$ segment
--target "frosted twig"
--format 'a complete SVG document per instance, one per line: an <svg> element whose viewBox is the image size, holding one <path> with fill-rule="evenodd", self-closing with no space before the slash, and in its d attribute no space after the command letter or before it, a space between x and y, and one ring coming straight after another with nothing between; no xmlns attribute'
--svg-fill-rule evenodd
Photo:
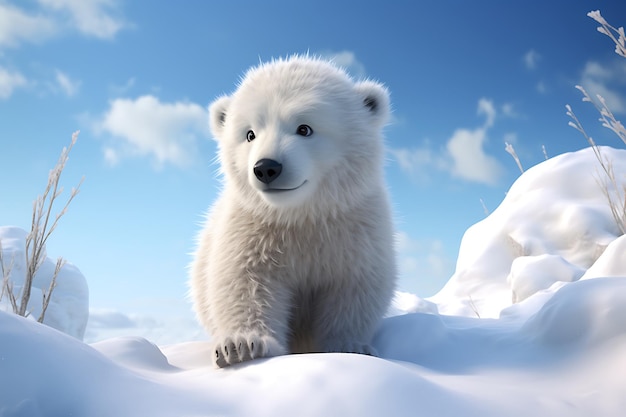
<svg viewBox="0 0 626 417"><path fill-rule="evenodd" d="M587 15L593 19L602 26L597 27L597 31L607 36L614 42L615 46L615 53L623 57L626 57L626 35L623 27L616 28L609 24L601 15L600 10L596 10L588 13Z"/></svg>
<svg viewBox="0 0 626 417"><path fill-rule="evenodd" d="M2 287L0 290L0 302L5 295L5 294L11 305L12 310L15 314L18 311L17 302L15 295L13 292L13 285L10 279L11 274L14 263L14 257L12 257L8 267L5 263L1 238L0 240L0 267L2 274Z"/></svg>
<svg viewBox="0 0 626 417"><path fill-rule="evenodd" d="M522 166L519 158L512 144L505 142L505 151L511 155L514 159L519 169L522 174L524 173L524 170Z"/></svg>
<svg viewBox="0 0 626 417"><path fill-rule="evenodd" d="M34 202L31 223L31 229L26 239L26 274L19 307L18 314L22 316L27 316L27 308L35 275L44 261L45 257L44 249L48 239L55 229L61 217L65 214L70 203L78 193L84 178L79 182L77 187L73 188L68 200L61 211L52 219L51 214L54 203L64 190L58 186L61 174L69 157L69 153L77 140L79 131L73 133L70 145L63 149L58 161L54 168L49 172L48 182L44 191ZM44 304L48 296L48 302L55 285L51 284L48 293L44 293ZM41 312L45 314L45 309Z"/></svg>
<svg viewBox="0 0 626 417"><path fill-rule="evenodd" d="M472 294L468 294L469 304L470 307L475 314L480 320L481 316L475 303L471 295Z"/></svg>
<svg viewBox="0 0 626 417"><path fill-rule="evenodd" d="M581 92L583 96L582 101L585 102L590 102L596 109L600 115L599 121L601 122L602 126L607 128L614 132L622 141L626 145L626 129L620 121L616 119L614 115L607 105L605 100L600 94L596 95L597 101L593 100L584 88L583 86L577 85L574 87ZM567 110L571 112L571 108Z"/></svg>
<svg viewBox="0 0 626 417"><path fill-rule="evenodd" d="M569 125L580 131L590 144L599 163L604 173L604 180L597 179L601 188L608 201L611 212L622 234L626 234L626 184L620 186L617 182L611 161L604 159L599 148L591 137L587 133L569 105L566 105L567 114L571 119ZM582 102L591 102L600 115L599 120L603 126L614 132L622 142L626 145L626 130L621 122L617 120L601 95L596 95L597 101L592 98L582 86L575 86L583 95ZM623 27L616 28L609 24L601 15L600 11L596 10L586 14L601 25L597 30L611 39L616 46L615 52L619 55L626 58L626 35Z"/></svg>
<svg viewBox="0 0 626 417"><path fill-rule="evenodd" d="M484 212L487 217L490 213L487 207L482 198L480 198L480 202L482 206Z"/></svg>
<svg viewBox="0 0 626 417"><path fill-rule="evenodd" d="M605 175L601 176L605 179L603 181L598 179L599 185L608 202L613 217L621 233L626 235L626 187L618 184L613 168L612 162L604 158L600 149L591 136L589 136L570 106L566 104L567 114L572 120L568 124L578 130L583 135L590 145ZM597 106L582 87L576 85L576 88L580 90L583 95L583 101L591 102L601 112L602 107ZM625 139L615 130L611 128L623 141ZM612 118L612 113L608 113ZM605 102L601 105L606 106ZM601 117L600 121L604 120Z"/></svg>
<svg viewBox="0 0 626 417"><path fill-rule="evenodd" d="M60 271L66 263L66 260L59 256L56 263L54 272L48 290L43 290L43 299L42 310L38 320L39 323L43 323L44 317L50 301L52 293L56 286L57 278Z"/></svg>

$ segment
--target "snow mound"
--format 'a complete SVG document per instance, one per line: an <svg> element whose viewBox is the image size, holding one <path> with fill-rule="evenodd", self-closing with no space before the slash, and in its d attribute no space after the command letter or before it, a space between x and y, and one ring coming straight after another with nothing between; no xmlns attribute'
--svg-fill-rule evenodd
<svg viewBox="0 0 626 417"><path fill-rule="evenodd" d="M599 344L616 337L626 336L626 277L622 278L600 278L592 280L582 281L562 287L543 307L538 313L531 317L524 326L524 331L541 343L550 345L559 344L571 347L581 344Z"/></svg>
<svg viewBox="0 0 626 417"><path fill-rule="evenodd" d="M568 284L557 291L539 311L528 316L524 322L507 318L483 319L422 313L412 313L385 319L374 341L381 358L349 354L314 354L292 355L252 361L225 369L214 369L211 363L211 345L207 342L192 342L160 348L142 338L116 338L89 346L53 329L11 314L0 312L0 340L11 341L0 346L0 416L88 415L93 417L117 415L134 416L282 416L413 416L417 415L482 417L513 416L580 417L594 415L622 417L626 402L623 392L626 379L626 278L601 278ZM515 308L525 309L522 301Z"/></svg>
<svg viewBox="0 0 626 417"><path fill-rule="evenodd" d="M512 294L512 302L515 303L522 301L541 290L547 289L557 282L571 282L576 281L582 277L585 272L585 270L570 263L562 257L558 255L552 255L545 254L533 256L521 256L514 259L511 266L511 270L507 278Z"/></svg>
<svg viewBox="0 0 626 417"><path fill-rule="evenodd" d="M63 267L58 274L55 288L44 318L44 323L54 328L81 340L84 335L89 313L89 293L86 279L76 266L68 262ZM9 278L13 284L13 292L19 301L26 274L26 260L25 245L27 232L17 227L5 226L0 228L0 239L5 267L11 271ZM56 265L56 261L46 256L44 247L44 260L34 278L28 308L31 317L37 319L42 311L43 291L48 291ZM0 301L0 308L9 311L10 306L6 294Z"/></svg>
<svg viewBox="0 0 626 417"><path fill-rule="evenodd" d="M176 369L170 365L167 359L158 347L144 338L138 337L120 337L110 339L92 344L92 347L99 351L106 352L108 357L120 365L136 369L151 369L159 371L165 371Z"/></svg>
<svg viewBox="0 0 626 417"><path fill-rule="evenodd" d="M598 277L626 277L626 234L616 239L608 245L606 249L596 261L584 274L581 279L586 279Z"/></svg>
<svg viewBox="0 0 626 417"><path fill-rule="evenodd" d="M15 417L82 416L138 416L147 415L156 416L177 415L178 402L176 390L168 390L134 372L115 363L90 346L54 329L9 313L0 312L0 338L5 341L0 346L0 416ZM145 351L145 346L140 346L140 351Z"/></svg>
<svg viewBox="0 0 626 417"><path fill-rule="evenodd" d="M526 171L512 186L500 206L485 219L469 228L462 239L455 273L443 289L429 300L437 304L441 314L488 317L496 318L504 308L546 289L557 282L577 281L586 270L607 270L606 266L593 267L606 249L620 234L601 184L605 179L592 148L587 148L576 152L563 154L548 160ZM616 180L623 181L626 176L626 151L607 147L599 147L604 158L612 162ZM611 274L624 275L625 268L621 262ZM607 258L625 257L624 252L611 249L615 253ZM611 260L600 260L603 264L618 265ZM623 201L624 195L613 197Z"/></svg>

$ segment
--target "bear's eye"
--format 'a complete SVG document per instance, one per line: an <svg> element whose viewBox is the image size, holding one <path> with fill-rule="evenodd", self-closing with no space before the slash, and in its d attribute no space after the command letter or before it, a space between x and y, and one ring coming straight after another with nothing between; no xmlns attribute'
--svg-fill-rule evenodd
<svg viewBox="0 0 626 417"><path fill-rule="evenodd" d="M255 134L252 129L247 132L246 139L249 143L250 142L256 138Z"/></svg>
<svg viewBox="0 0 626 417"><path fill-rule="evenodd" d="M307 137L312 135L313 133L313 129L309 126L305 124L303 124L297 127L296 133L301 136Z"/></svg>

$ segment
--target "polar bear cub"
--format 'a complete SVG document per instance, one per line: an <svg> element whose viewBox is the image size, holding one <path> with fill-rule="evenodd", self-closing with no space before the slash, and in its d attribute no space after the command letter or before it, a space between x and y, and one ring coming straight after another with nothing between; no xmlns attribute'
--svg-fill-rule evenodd
<svg viewBox="0 0 626 417"><path fill-rule="evenodd" d="M390 113L389 94L383 86L371 81L354 82L343 70L326 61L306 56L295 56L269 62L249 70L234 93L217 99L210 107L211 130L218 143L223 186L221 195L210 211L191 266L190 291L197 317L213 338L215 365L223 367L255 358L302 352L345 352L376 354L369 343L392 298L396 280L396 271L391 210L383 176L384 152L382 130Z"/></svg>

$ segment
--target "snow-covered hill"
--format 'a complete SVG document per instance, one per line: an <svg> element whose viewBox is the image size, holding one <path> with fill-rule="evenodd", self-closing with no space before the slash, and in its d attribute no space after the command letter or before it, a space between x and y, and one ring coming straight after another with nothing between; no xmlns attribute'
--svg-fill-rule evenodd
<svg viewBox="0 0 626 417"><path fill-rule="evenodd" d="M513 186L498 209L467 231L461 246L456 272L441 293L426 301L407 294L398 294L394 311L398 315L384 319L374 342L381 358L347 354L317 354L293 355L253 361L223 370L211 367L209 342L194 342L158 347L143 338L119 338L88 345L55 330L0 311L0 417L9 416L255 416L568 416L623 416L626 411L626 237L620 235L598 182L597 163L590 149L553 158L527 171ZM603 155L612 160L617 180L626 184L626 151L602 147Z"/></svg>

